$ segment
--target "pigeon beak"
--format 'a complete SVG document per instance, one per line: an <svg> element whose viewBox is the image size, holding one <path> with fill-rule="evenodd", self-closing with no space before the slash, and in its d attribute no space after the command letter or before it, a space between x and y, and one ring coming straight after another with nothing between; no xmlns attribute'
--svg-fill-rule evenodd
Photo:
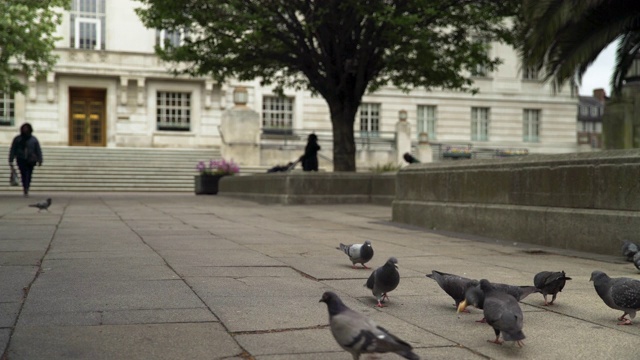
<svg viewBox="0 0 640 360"><path fill-rule="evenodd" d="M457 309L457 313L463 312L467 306L467 303L466 299L460 303Z"/></svg>

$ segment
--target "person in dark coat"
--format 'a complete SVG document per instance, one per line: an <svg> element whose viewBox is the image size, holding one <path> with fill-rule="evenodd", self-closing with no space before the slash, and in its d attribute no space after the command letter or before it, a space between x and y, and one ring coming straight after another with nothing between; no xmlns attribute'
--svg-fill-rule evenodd
<svg viewBox="0 0 640 360"><path fill-rule="evenodd" d="M13 139L9 154L9 164L12 169L13 167L13 160L16 159L18 167L20 171L24 195L27 198L32 177L33 170L36 164L41 167L43 160L42 153L40 145L36 137L32 135L33 129L29 123L24 123L20 128L20 134Z"/></svg>
<svg viewBox="0 0 640 360"><path fill-rule="evenodd" d="M302 165L303 171L318 171L318 160L317 153L321 148L317 142L317 136L313 133L308 136L308 140L304 153L300 158Z"/></svg>

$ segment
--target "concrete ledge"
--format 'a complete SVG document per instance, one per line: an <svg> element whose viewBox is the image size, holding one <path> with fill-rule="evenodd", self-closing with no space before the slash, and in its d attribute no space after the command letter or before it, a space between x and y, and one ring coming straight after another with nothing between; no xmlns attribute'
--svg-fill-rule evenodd
<svg viewBox="0 0 640 360"><path fill-rule="evenodd" d="M392 205L393 221L440 230L453 231L506 240L612 255L619 255L622 237L638 241L637 229L640 224L640 165L640 150L624 150L593 153L531 156L520 158L413 165L398 172L396 198Z"/></svg>
<svg viewBox="0 0 640 360"><path fill-rule="evenodd" d="M395 173L387 174L323 172L317 173L294 172L290 173L257 174L246 176L235 176L222 178L219 184L219 195L238 197L262 203L297 204L365 203L372 203L389 206L395 197Z"/></svg>

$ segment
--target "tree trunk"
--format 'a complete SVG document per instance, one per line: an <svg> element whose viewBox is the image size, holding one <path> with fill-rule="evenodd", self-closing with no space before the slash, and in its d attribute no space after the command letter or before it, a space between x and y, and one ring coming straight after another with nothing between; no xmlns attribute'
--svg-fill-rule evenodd
<svg viewBox="0 0 640 360"><path fill-rule="evenodd" d="M355 115L357 111L357 105L340 103L334 103L328 102L331 114L333 138L333 157L334 171L356 172L355 153L354 126L355 120Z"/></svg>

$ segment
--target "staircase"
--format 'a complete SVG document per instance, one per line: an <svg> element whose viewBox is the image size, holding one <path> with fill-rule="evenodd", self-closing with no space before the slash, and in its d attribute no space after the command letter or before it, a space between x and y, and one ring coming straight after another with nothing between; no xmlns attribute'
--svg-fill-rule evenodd
<svg viewBox="0 0 640 360"><path fill-rule="evenodd" d="M35 167L31 191L81 191L109 192L113 191L130 192L194 192L194 175L198 175L195 169L198 161L221 158L219 149L196 149L127 148L66 147L43 147L44 162L42 167ZM9 182L9 167L6 160L0 162L0 187L0 191L12 191L21 192L21 187L10 187ZM264 172L267 168L255 167L253 168L241 168L241 173Z"/></svg>

